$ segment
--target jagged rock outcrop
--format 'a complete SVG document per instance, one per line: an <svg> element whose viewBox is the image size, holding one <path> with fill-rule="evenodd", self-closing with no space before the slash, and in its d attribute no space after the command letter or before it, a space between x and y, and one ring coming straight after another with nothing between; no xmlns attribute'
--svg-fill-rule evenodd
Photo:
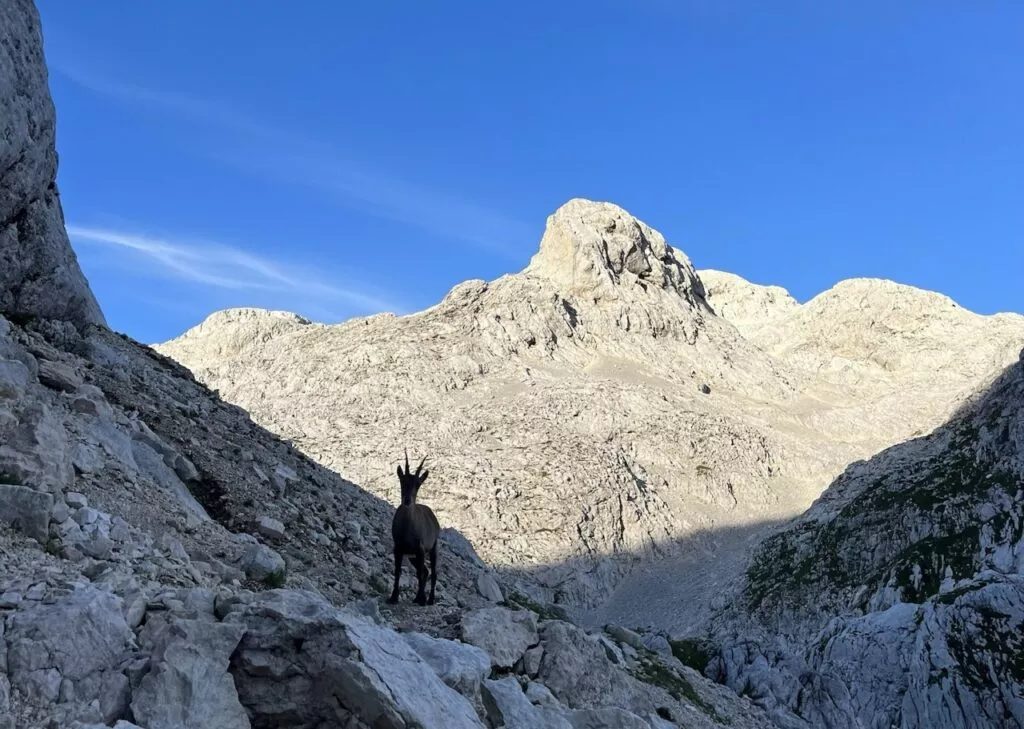
<svg viewBox="0 0 1024 729"><path fill-rule="evenodd" d="M1024 621L1024 362L1009 368L949 422L930 435L891 448L867 461L853 464L799 520L765 542L755 555L738 595L724 598L733 604L713 621L722 652L709 665L709 673L763 705L782 726L1024 727L1024 674L1021 670L1021 631Z"/></svg>
<svg viewBox="0 0 1024 729"><path fill-rule="evenodd" d="M55 111L48 89L48 74L42 59L42 44L39 17L32 0L12 0L0 6L0 107L3 111L0 139L0 313L16 320L46 318L69 321L78 326L89 324L105 325L105 319L82 273L68 240L56 186Z"/></svg>

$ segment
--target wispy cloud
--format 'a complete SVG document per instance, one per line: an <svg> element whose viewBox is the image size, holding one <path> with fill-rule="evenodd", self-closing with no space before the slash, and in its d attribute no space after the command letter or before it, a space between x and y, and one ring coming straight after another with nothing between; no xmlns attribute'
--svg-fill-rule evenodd
<svg viewBox="0 0 1024 729"><path fill-rule="evenodd" d="M324 310L334 304L342 304L361 313L385 311L403 313L401 308L380 295L351 286L323 280L308 270L261 257L224 244L207 242L198 243L176 241L102 228L68 225L67 230L70 237L77 242L98 245L124 252L131 251L160 266L162 272L183 280L222 290L240 291L246 290L288 294Z"/></svg>
<svg viewBox="0 0 1024 729"><path fill-rule="evenodd" d="M81 87L126 104L157 110L183 120L228 133L228 139L234 142L234 150L221 144L206 156L275 182L314 189L331 200L374 216L399 222L509 258L517 258L524 248L530 250L538 233L532 226L472 203L361 167L345 157L334 146L267 124L256 115L245 114L227 105L182 93L157 90L113 81L58 63L52 63L54 70ZM259 155L252 154L253 143L258 143Z"/></svg>

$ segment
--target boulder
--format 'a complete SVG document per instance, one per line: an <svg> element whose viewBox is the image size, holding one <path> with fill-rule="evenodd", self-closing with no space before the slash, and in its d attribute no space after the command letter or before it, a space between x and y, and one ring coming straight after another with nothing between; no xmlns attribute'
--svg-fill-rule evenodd
<svg viewBox="0 0 1024 729"><path fill-rule="evenodd" d="M282 539L285 533L285 526L281 521L269 516L263 516L258 519L257 525L259 533L264 536L271 539Z"/></svg>
<svg viewBox="0 0 1024 729"><path fill-rule="evenodd" d="M62 363L49 360L39 360L38 377L40 382L49 388L68 393L74 393L83 384L83 380L73 369Z"/></svg>
<svg viewBox="0 0 1024 729"><path fill-rule="evenodd" d="M536 705L532 703L514 677L508 676L498 680L485 680L482 689L483 702L487 716L492 726L510 729L573 729L573 725L560 715L558 708Z"/></svg>
<svg viewBox="0 0 1024 729"><path fill-rule="evenodd" d="M205 729L212 726L221 729L250 729L250 722L238 698L233 679L228 670L231 655L246 631L243 625L200 620L177 619L171 622L155 621L148 623L143 634L148 644L143 646L152 651L151 670L143 676L134 691L131 706L135 719L148 729Z"/></svg>
<svg viewBox="0 0 1024 729"><path fill-rule="evenodd" d="M537 627L537 617L535 613L525 610L511 610L501 607L491 607L470 611L463 616L461 624L461 634L464 641L483 649L490 656L492 666L501 669L511 669L523 656L526 650L539 642Z"/></svg>
<svg viewBox="0 0 1024 729"><path fill-rule="evenodd" d="M53 507L53 496L24 486L0 483L0 522L17 527L28 536L43 544L47 543L50 512Z"/></svg>
<svg viewBox="0 0 1024 729"><path fill-rule="evenodd" d="M22 397L30 381L30 373L27 367L20 361L8 359L0 359L0 399L5 399L17 401Z"/></svg>
<svg viewBox="0 0 1024 729"><path fill-rule="evenodd" d="M499 585L493 575L487 572L481 572L477 578L476 584L478 592L489 601L496 603L500 603L505 600Z"/></svg>
<svg viewBox="0 0 1024 729"><path fill-rule="evenodd" d="M474 646L460 642L434 638L424 633L403 633L403 638L446 684L471 700L479 695L481 682L489 675L491 668L491 660L486 652Z"/></svg>
<svg viewBox="0 0 1024 729"><path fill-rule="evenodd" d="M241 702L248 711L254 727L291 726L344 726L353 719L381 729L404 729L411 726L474 729L484 728L468 700L445 684L398 633L347 611L337 609L316 593L300 590L269 590L246 604L233 604L224 621L245 626L245 634L232 659L231 669Z"/></svg>
<svg viewBox="0 0 1024 729"><path fill-rule="evenodd" d="M605 630L610 636L619 642L630 646L636 649L640 649L644 647L643 637L639 634L629 629L614 625L608 625Z"/></svg>
<svg viewBox="0 0 1024 729"><path fill-rule="evenodd" d="M64 500L68 507L76 511L88 507L88 500L86 496L80 493L71 491L65 494Z"/></svg>
<svg viewBox="0 0 1024 729"><path fill-rule="evenodd" d="M133 636L124 619L120 598L90 585L75 590L55 603L15 612L8 618L5 639L8 647L7 666L11 683L36 704L55 703L61 694L86 703L98 699L109 715L116 712L116 703L124 698L119 666L127 658L134 643Z"/></svg>
<svg viewBox="0 0 1024 729"><path fill-rule="evenodd" d="M265 545L257 543L248 545L244 550L240 559L239 566L250 579L263 580L277 574L283 574L286 568L286 563L281 555Z"/></svg>

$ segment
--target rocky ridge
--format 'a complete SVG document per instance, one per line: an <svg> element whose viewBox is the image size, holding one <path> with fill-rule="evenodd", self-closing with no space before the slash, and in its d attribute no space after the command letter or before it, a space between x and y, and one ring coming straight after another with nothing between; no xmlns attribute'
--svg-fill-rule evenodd
<svg viewBox="0 0 1024 729"><path fill-rule="evenodd" d="M739 575L751 545L777 523L802 512L849 463L940 425L976 387L1015 359L1024 335L1024 316L978 316L935 294L879 280L849 280L801 305L778 287L760 287L728 274L699 271L659 233L612 204L573 200L551 215L537 253L523 271L489 282L471 281L458 285L435 307L406 317L384 314L327 326L252 310L221 312L157 350L188 366L196 376L320 462L386 497L394 486L380 477L380 454L394 443L414 442L432 455L435 477L423 495L445 521L465 533L510 581L527 572L540 588L533 597L561 604L595 625L629 619L679 631L706 614L707 599L725 577ZM654 592L667 573L677 589ZM683 614L675 607L683 594L689 607Z"/></svg>
<svg viewBox="0 0 1024 729"><path fill-rule="evenodd" d="M63 232L53 176L56 161L52 104L46 85L38 14L30 0L16 0L0 7L0 116L7 125L0 147L0 210L15 213L0 240L3 284L0 302L0 726L4 729L159 729L275 727L594 727L766 727L765 712L704 677L657 644L649 649L629 634L588 633L501 583L457 531L445 529L438 605L423 609L408 603L411 572L405 569L405 603L382 606L390 575L390 505L313 461L196 381L186 368L106 328ZM286 315L269 324L261 314L259 331L307 325Z"/></svg>

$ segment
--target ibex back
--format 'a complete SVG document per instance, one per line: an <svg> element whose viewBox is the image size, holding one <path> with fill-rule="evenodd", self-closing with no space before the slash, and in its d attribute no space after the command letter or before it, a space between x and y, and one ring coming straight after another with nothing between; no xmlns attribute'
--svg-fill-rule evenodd
<svg viewBox="0 0 1024 729"><path fill-rule="evenodd" d="M417 572L418 588L414 602L420 605L434 604L437 573L437 556L440 527L437 518L428 506L416 503L418 490L429 474L429 470L422 470L427 457L423 457L415 472L410 472L407 450L405 456L405 471L399 464L397 472L401 488L401 503L397 508L393 517L392 530L394 545L394 587L388 603L398 603L400 578L403 556L408 555ZM430 594L428 599L425 590L428 575L425 561L428 554L430 562Z"/></svg>

